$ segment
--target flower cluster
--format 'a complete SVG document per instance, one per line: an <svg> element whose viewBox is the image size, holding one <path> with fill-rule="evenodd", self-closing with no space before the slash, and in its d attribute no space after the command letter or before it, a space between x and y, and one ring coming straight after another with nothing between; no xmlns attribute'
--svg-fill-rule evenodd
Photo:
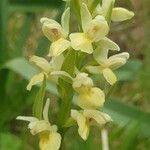
<svg viewBox="0 0 150 150"><path fill-rule="evenodd" d="M63 76L69 80L71 84L73 90L74 100L75 105L77 105L79 109L78 110L74 109L69 109L70 116L74 122L78 125L78 132L82 139L85 140L89 137L90 126L96 126L100 127L108 122L112 121L111 117L107 114L101 111L101 109L105 102L105 91L99 88L99 85L95 84L92 78L92 74L97 74L102 75L107 83L111 85L115 85L117 78L113 70L118 68L125 64L130 55L126 52L124 52L109 56L109 50L117 52L121 50L117 44L107 37L110 29L110 21L120 22L125 20L130 19L134 16L134 13L124 8L117 7L113 9L114 0L103 0L102 4L98 4L92 12L90 9L94 0L82 0L78 2L80 9L80 23L82 27L79 32L69 34L70 11L70 7L67 8L62 15L61 20L61 24L54 20L45 17L41 19L42 26L42 30L44 34L48 39L51 43L48 56L51 58L50 62L43 58L36 56L32 56L29 61L34 64L42 70L38 74L34 75L27 86L27 90L31 90L32 86L37 84L43 81L44 79L52 81L59 86L59 78ZM59 150L61 143L61 135L57 131L57 126L55 125L52 126L49 121L48 116L49 103L50 103L49 99L48 99L43 110L43 120L33 117L28 117L20 116L16 118L18 119L28 121L30 122L28 126L31 131L32 135L39 134L40 136L40 150ZM76 65L71 67L74 68L74 77L66 71L62 70L62 66L64 62L66 55L67 51L72 50L76 52L76 54L89 55L91 56L95 63L95 65L85 65L81 68ZM70 3L71 1L66 0L67 3ZM59 96L61 97L63 104L63 97ZM80 71L85 69L85 72ZM67 87L63 87L64 90ZM65 83L67 81L64 79Z"/></svg>

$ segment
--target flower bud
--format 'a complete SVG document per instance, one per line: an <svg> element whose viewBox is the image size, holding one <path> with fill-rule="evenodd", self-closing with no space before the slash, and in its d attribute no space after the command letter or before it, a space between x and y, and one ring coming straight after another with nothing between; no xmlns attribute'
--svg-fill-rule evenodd
<svg viewBox="0 0 150 150"><path fill-rule="evenodd" d="M49 40L53 42L61 38L62 37L64 37L64 33L62 28L60 24L55 21L51 19L45 18L41 18L41 23L43 24L42 29L42 30L44 34Z"/></svg>
<svg viewBox="0 0 150 150"><path fill-rule="evenodd" d="M133 12L128 10L124 8L118 7L114 8L113 7L112 15L112 19L111 17L112 21L118 22L123 21L130 19L134 16L134 13Z"/></svg>

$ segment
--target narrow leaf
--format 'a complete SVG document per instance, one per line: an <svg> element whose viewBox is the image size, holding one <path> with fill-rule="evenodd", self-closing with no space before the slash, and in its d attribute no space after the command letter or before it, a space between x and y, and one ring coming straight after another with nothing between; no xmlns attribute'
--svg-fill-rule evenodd
<svg viewBox="0 0 150 150"><path fill-rule="evenodd" d="M128 106L128 105L120 101L116 98L111 98L110 100L109 98L105 105L104 110L106 112L111 116L114 122L115 123L121 126L122 127L123 127L130 123L131 122L136 121L140 121L141 123L141 132L142 132L144 136L150 136L150 132L147 132L148 127L149 129L150 123L150 113L147 113L138 109L135 107Z"/></svg>
<svg viewBox="0 0 150 150"><path fill-rule="evenodd" d="M91 13L95 10L96 6L100 3L101 5L102 1L103 0L94 0L91 6L90 11Z"/></svg>
<svg viewBox="0 0 150 150"><path fill-rule="evenodd" d="M36 96L33 107L33 116L38 117L36 118L42 119L42 115L43 109L44 99L46 87L46 78L44 75L44 79L41 87Z"/></svg>

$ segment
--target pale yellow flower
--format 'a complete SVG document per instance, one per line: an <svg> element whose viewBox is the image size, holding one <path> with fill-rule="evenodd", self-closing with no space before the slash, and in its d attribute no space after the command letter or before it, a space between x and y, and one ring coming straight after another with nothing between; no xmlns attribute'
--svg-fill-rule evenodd
<svg viewBox="0 0 150 150"><path fill-rule="evenodd" d="M112 70L116 69L120 67L126 63L128 58L129 58L129 54L126 52L121 53L113 55L113 56L108 57L108 51L110 50L114 50L118 51L120 50L117 44L110 40L111 39L105 38L99 42L98 45L98 46L94 52L94 54L93 54L95 59L98 63L100 65L96 66L87 66L86 68L90 73L97 74L103 74L104 77L107 81L109 83L112 85L117 81L117 77L116 76L113 72Z"/></svg>
<svg viewBox="0 0 150 150"><path fill-rule="evenodd" d="M67 73L63 71L53 71L51 74L51 75L64 76L71 80L72 80L72 85L74 89L77 93L76 99L75 101L77 105L84 109L97 109L103 106L103 105L105 101L105 95L103 91L100 88L94 87L94 85L92 80L89 76L88 78L88 74L84 73L78 73L75 78L73 78Z"/></svg>
<svg viewBox="0 0 150 150"><path fill-rule="evenodd" d="M84 73L78 73L76 77L74 78L73 83L73 87L78 93L76 100L77 105L84 109L96 109L103 106L103 105L105 101L105 95L103 91L99 88L95 87L94 86L92 79L88 77L88 74Z"/></svg>
<svg viewBox="0 0 150 150"><path fill-rule="evenodd" d="M86 4L83 3L81 7L81 17L83 33L74 33L70 34L71 44L72 48L76 50L81 50L82 52L89 53L89 54L93 53L93 48L92 43L95 42L96 42L103 38L108 34L109 28L107 23L104 17L99 15L92 19L92 17L86 5Z"/></svg>
<svg viewBox="0 0 150 150"><path fill-rule="evenodd" d="M35 117L25 116L18 116L17 119L20 120L31 122L28 124L28 128L29 128L32 135L40 134L38 135L40 135L40 139L39 146L41 150L58 150L60 148L61 140L61 136L57 131L57 126L55 125L51 125L48 118L48 112L50 101L51 100L47 99L45 106L43 110L43 120L39 120L39 119Z"/></svg>
<svg viewBox="0 0 150 150"><path fill-rule="evenodd" d="M27 90L31 90L32 86L37 84L43 81L44 79L44 74L47 79L52 79L50 75L51 72L55 70L59 70L61 67L63 60L63 56L61 55L56 58L54 58L50 61L52 62L49 62L45 59L41 57L36 56L32 56L29 61L34 64L42 70L41 72L33 76L30 81L28 85L27 86Z"/></svg>
<svg viewBox="0 0 150 150"><path fill-rule="evenodd" d="M70 43L67 39L69 32L69 26L70 12L70 8L67 8L63 14L61 20L61 25L57 22L54 20L47 18L41 18L41 23L43 24L42 29L44 34L52 43L50 47L49 54L49 56L57 56L64 52L66 50L70 47Z"/></svg>
<svg viewBox="0 0 150 150"><path fill-rule="evenodd" d="M107 114L99 111L97 110L90 110L86 109L88 110L79 111L75 110L71 110L71 117L75 120L76 120L77 123L79 128L78 127L78 132L81 137L83 140L87 140L89 134L90 128L90 126L96 126L100 127L104 125L108 122L112 121L111 117Z"/></svg>
<svg viewBox="0 0 150 150"><path fill-rule="evenodd" d="M109 14L111 18L110 19L115 22L119 22L124 21L130 19L134 16L134 13L133 12L121 7L118 7L112 8L113 6L113 2L114 4L115 0L103 0L102 3L102 5L99 4L96 8L95 13L94 11L93 15L102 15L106 18L109 17ZM112 14L110 14L110 9L112 9Z"/></svg>

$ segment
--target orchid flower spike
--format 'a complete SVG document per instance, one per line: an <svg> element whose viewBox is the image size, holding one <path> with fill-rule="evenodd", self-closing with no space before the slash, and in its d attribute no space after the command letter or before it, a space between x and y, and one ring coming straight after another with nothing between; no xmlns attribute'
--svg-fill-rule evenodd
<svg viewBox="0 0 150 150"><path fill-rule="evenodd" d="M82 3L81 10L81 17L83 33L74 33L70 34L71 45L73 49L77 50L81 50L81 51L89 54L93 53L93 48L92 43L95 42L96 42L103 38L107 35L109 30L109 26L108 26L107 22L104 17L99 15L92 19L92 17L86 5L87 4Z"/></svg>
<svg viewBox="0 0 150 150"><path fill-rule="evenodd" d="M116 69L120 67L126 63L128 58L129 58L129 53L125 52L113 55L113 56L108 57L108 51L111 50L118 51L120 50L117 44L110 40L111 39L106 38L102 40L98 43L98 46L94 52L94 54L93 54L95 59L98 63L100 65L96 66L87 66L86 69L91 73L96 74L100 74L102 73L107 82L111 84L112 85L117 81L117 77L116 76L113 72L112 70Z"/></svg>
<svg viewBox="0 0 150 150"><path fill-rule="evenodd" d="M54 56L54 57L59 55L61 54L70 47L70 43L67 39L69 32L69 26L70 12L70 8L67 8L63 14L61 20L61 25L57 22L54 20L46 18L41 18L41 23L43 24L42 29L44 34L52 43L50 47L49 53L48 56Z"/></svg>
<svg viewBox="0 0 150 150"><path fill-rule="evenodd" d="M78 132L81 137L83 140L87 140L89 134L90 128L90 126L96 126L100 127L104 125L108 122L112 121L111 117L107 114L99 111L97 110L90 110L86 109L88 110L79 111L75 110L71 110L71 117L77 122L79 129L78 127Z"/></svg>
<svg viewBox="0 0 150 150"><path fill-rule="evenodd" d="M57 126L55 125L51 125L48 118L48 113L50 101L48 98L47 100L43 110L43 120L39 120L38 118L30 116L19 116L15 119L20 120L27 121L29 122L28 127L29 128L32 135L40 134L38 135L40 135L40 139L39 146L41 150L58 150L60 147L61 141L61 137L59 133L57 131Z"/></svg>
<svg viewBox="0 0 150 150"><path fill-rule="evenodd" d="M28 85L27 86L27 90L31 90L32 86L37 84L43 81L44 79L44 74L47 79L52 79L50 75L51 72L55 70L59 70L60 69L63 62L63 58L64 59L62 55L58 56L57 58L53 58L50 63L45 59L41 57L35 56L33 56L28 60L32 63L39 67L42 71L39 73L33 76L30 81ZM53 79L55 80L54 76Z"/></svg>

